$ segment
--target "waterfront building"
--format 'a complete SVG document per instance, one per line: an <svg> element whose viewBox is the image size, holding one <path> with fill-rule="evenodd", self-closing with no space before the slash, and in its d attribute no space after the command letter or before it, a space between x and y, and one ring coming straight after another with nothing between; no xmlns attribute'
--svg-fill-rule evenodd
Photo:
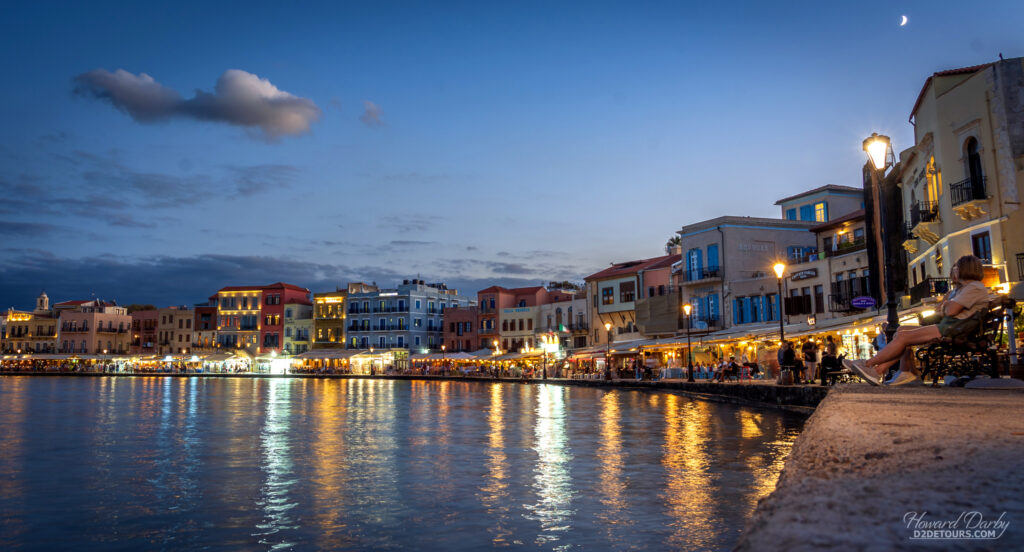
<svg viewBox="0 0 1024 552"><path fill-rule="evenodd" d="M157 353L163 355L184 355L191 354L193 339L193 328L194 314L193 310L185 306L172 306L158 309L157 342Z"/></svg>
<svg viewBox="0 0 1024 552"><path fill-rule="evenodd" d="M0 348L4 353L52 353L56 351L57 335L57 320L50 309L48 297L44 291L36 300L36 307L32 312L9 309L3 318L4 324L0 334L1 341Z"/></svg>
<svg viewBox="0 0 1024 552"><path fill-rule="evenodd" d="M217 307L205 304L195 306L194 310L193 335L193 352L212 352L217 346Z"/></svg>
<svg viewBox="0 0 1024 552"><path fill-rule="evenodd" d="M785 299L784 303L787 322L792 323L806 322L813 325L829 320L864 314L866 308L857 306L856 298L870 297L877 306L882 299L877 284L872 277L864 209L860 209L809 229L815 236L816 245L813 249L801 251L786 259L787 267L784 286Z"/></svg>
<svg viewBox="0 0 1024 552"><path fill-rule="evenodd" d="M369 292L377 289L376 286L360 283L349 283L346 289L337 289L331 292L315 293L313 297L313 316L312 349L337 348L345 348L346 323L347 313L346 301L349 292Z"/></svg>
<svg viewBox="0 0 1024 552"><path fill-rule="evenodd" d="M488 347L481 343L477 329L479 325L480 314L475 306L466 307L450 307L446 309L443 318L444 331L443 336L443 342L446 346L448 352L469 352Z"/></svg>
<svg viewBox="0 0 1024 552"><path fill-rule="evenodd" d="M637 300L651 295L663 297L670 293L671 266L681 260L679 252L662 256L613 264L608 268L585 277L586 293L589 300L590 338L592 346L618 341L636 340L643 337L637 324ZM610 332L605 330L605 324L611 324Z"/></svg>
<svg viewBox="0 0 1024 552"><path fill-rule="evenodd" d="M71 301L59 303L54 306L59 312L57 341L60 353L104 355L129 354L132 340L131 328L132 320L125 307L118 306L116 302L97 299L85 301Z"/></svg>
<svg viewBox="0 0 1024 552"><path fill-rule="evenodd" d="M990 271L986 284L1003 283L1016 298L1024 298L1024 288L1021 284L1024 267L1024 213L1020 205L1024 190L1024 173L1021 169L1024 145L1024 58L1014 58L975 66L936 72L926 80L910 113L916 143L899 154L900 184L906 221L904 247L908 253L907 265L912 303L946 290L949 269L959 256L972 254L982 259Z"/></svg>
<svg viewBox="0 0 1024 552"><path fill-rule="evenodd" d="M284 304L295 299L302 299L308 302L309 290L295 285L280 282L264 286L231 286L220 289L210 300L216 301L218 321L217 334L218 343L221 347L246 349L253 353L278 353L282 352L284 321Z"/></svg>
<svg viewBox="0 0 1024 552"><path fill-rule="evenodd" d="M783 220L798 221L825 223L853 212L864 208L864 190L860 188L833 184L826 185L778 200L775 204L780 206Z"/></svg>
<svg viewBox="0 0 1024 552"><path fill-rule="evenodd" d="M557 343L562 351L570 351L588 346L590 314L588 308L587 293L582 289L577 290L566 290L567 293L552 294L550 301L538 306L538 322L536 326L535 343L543 341L541 336L546 336L549 342Z"/></svg>
<svg viewBox="0 0 1024 552"><path fill-rule="evenodd" d="M155 354L158 352L157 345L157 329L159 322L159 311L155 309L149 309L131 312L130 316L132 320L132 340L130 348L130 352L134 354Z"/></svg>
<svg viewBox="0 0 1024 552"><path fill-rule="evenodd" d="M347 343L349 349L397 349L419 353L431 350L439 350L443 340L443 316L446 309L453 307L464 307L474 304L471 299L458 295L457 290L449 289L442 283L427 284L421 279L406 280L395 288L368 289L348 293L347 308ZM407 358L396 358L396 366L400 366Z"/></svg>
<svg viewBox="0 0 1024 552"><path fill-rule="evenodd" d="M313 330L313 305L310 301L295 298L284 305L284 338L283 347L285 353L294 355L303 353L310 349L311 337Z"/></svg>
<svg viewBox="0 0 1024 552"><path fill-rule="evenodd" d="M506 288L499 286L492 286L478 292L479 334L481 348L494 348L494 340L498 341L500 349L506 351L518 351L524 349L533 349L536 345L536 332L538 327L540 307L551 302L572 299L573 293L558 289L548 291L543 285L518 288Z"/></svg>

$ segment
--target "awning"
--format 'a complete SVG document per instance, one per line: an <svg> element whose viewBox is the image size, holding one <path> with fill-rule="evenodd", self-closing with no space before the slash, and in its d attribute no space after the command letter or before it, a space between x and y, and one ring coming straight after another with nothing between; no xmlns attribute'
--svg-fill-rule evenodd
<svg viewBox="0 0 1024 552"><path fill-rule="evenodd" d="M320 360L331 359L348 359L361 353L364 351L352 349L317 349L308 351L295 356L296 359L309 360L322 359Z"/></svg>

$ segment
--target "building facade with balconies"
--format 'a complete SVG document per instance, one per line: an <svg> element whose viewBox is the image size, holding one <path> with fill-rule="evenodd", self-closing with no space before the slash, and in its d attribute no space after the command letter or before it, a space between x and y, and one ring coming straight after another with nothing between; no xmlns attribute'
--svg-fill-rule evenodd
<svg viewBox="0 0 1024 552"><path fill-rule="evenodd" d="M680 254L676 253L662 256L613 264L608 268L585 277L585 288L589 302L589 334L591 345L599 345L617 341L626 341L643 338L638 325L637 301L644 298L644 294L650 291L647 284L653 282L655 294L664 285L664 291L668 294L672 268L681 260ZM611 329L606 331L605 324L611 324Z"/></svg>
<svg viewBox="0 0 1024 552"><path fill-rule="evenodd" d="M907 252L907 266L911 303L948 289L948 270L959 256L972 254L982 259L989 274L988 283L1005 282L1017 298L1024 297L1021 281L1024 270L1024 213L1021 209L1024 182L1024 58L1014 58L976 66L937 72L926 80L911 113L915 139L915 145L900 153L899 174L907 226L903 245Z"/></svg>
<svg viewBox="0 0 1024 552"><path fill-rule="evenodd" d="M57 342L60 353L102 355L129 354L132 341L132 320L125 307L120 307L115 302L96 299L87 301L75 301L59 303L54 306L59 313Z"/></svg>
<svg viewBox="0 0 1024 552"><path fill-rule="evenodd" d="M284 319L284 305L294 300L309 301L309 290L295 285L279 282L265 286L231 286L220 289L210 300L216 302L218 317L217 335L218 345L224 348L244 348L255 354L281 353L283 349Z"/></svg>
<svg viewBox="0 0 1024 552"><path fill-rule="evenodd" d="M193 340L193 352L210 352L217 348L217 307L203 304L194 307Z"/></svg>
<svg viewBox="0 0 1024 552"><path fill-rule="evenodd" d="M131 354L155 354L158 352L157 345L157 330L159 323L159 310L155 309L133 311L130 315L132 320L132 339L130 350Z"/></svg>
<svg viewBox="0 0 1024 552"><path fill-rule="evenodd" d="M725 216L685 226L678 232L682 240L683 260L674 267L675 286L681 290L681 304L692 304L691 319L693 332L711 332L741 325L777 321L780 307L776 279L771 267L779 260L796 259L815 249L815 236L809 230L818 224L813 221Z"/></svg>
<svg viewBox="0 0 1024 552"><path fill-rule="evenodd" d="M285 305L284 312L284 342L283 347L285 353L295 355L308 351L311 347L311 340L313 332L313 322L312 318L313 304L308 301L294 299ZM344 308L342 304L341 310L343 315Z"/></svg>
<svg viewBox="0 0 1024 552"><path fill-rule="evenodd" d="M347 298L349 291L354 288L358 290L367 284L350 283L347 290L338 289L328 292L314 293L313 298L311 348L316 349L339 348L345 348Z"/></svg>
<svg viewBox="0 0 1024 552"><path fill-rule="evenodd" d="M158 318L156 342L158 354L167 355L186 355L191 354L193 341L193 332L194 312L191 308L184 306L175 306L158 309Z"/></svg>
<svg viewBox="0 0 1024 552"><path fill-rule="evenodd" d="M879 305L880 299L878 289L871 276L870 255L867 247L868 239L864 209L859 210L811 228L816 240L816 248L805 249L787 260L784 307L788 322L806 322L840 318L864 312L864 308L856 306L855 298L870 297Z"/></svg>
<svg viewBox="0 0 1024 552"><path fill-rule="evenodd" d="M534 286L518 288L507 288L499 286L492 286L478 292L477 299L479 314L479 324L478 331L481 347L494 348L494 341L497 340L499 349L507 351L518 351L524 348L534 348L536 344L536 333L540 320L540 307L549 303L571 299L574 293L559 289L548 290L543 286Z"/></svg>
<svg viewBox="0 0 1024 552"><path fill-rule="evenodd" d="M35 308L32 312L9 309L3 317L4 324L0 331L0 351L10 354L45 353L53 353L57 351L57 327L58 321L49 305L49 299L46 293L42 292L37 298Z"/></svg>
<svg viewBox="0 0 1024 552"><path fill-rule="evenodd" d="M348 349L399 349L418 353L433 350L439 351L443 341L443 318L445 310L452 307L465 307L475 304L470 298L459 295L457 290L449 289L442 283L427 283L420 279L406 280L396 288L360 291L348 294L346 333ZM395 357L396 365L400 365L408 359Z"/></svg>

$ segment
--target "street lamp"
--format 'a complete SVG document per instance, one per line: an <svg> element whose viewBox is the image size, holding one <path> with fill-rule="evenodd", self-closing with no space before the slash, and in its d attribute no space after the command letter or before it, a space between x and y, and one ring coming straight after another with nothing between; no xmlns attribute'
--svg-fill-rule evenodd
<svg viewBox="0 0 1024 552"><path fill-rule="evenodd" d="M688 303L682 307L685 314L687 334L688 369L688 373L687 382L695 382L693 370L691 339L691 333L692 321L690 317L691 315L692 305Z"/></svg>
<svg viewBox="0 0 1024 552"><path fill-rule="evenodd" d="M373 355L374 351L374 347L370 345L369 350L371 356L370 359L370 376L375 375L374 372L374 359Z"/></svg>
<svg viewBox="0 0 1024 552"><path fill-rule="evenodd" d="M606 330L606 359L605 376L605 380L611 380L610 359L610 350L611 332L610 332L612 324L610 322L606 322L604 326Z"/></svg>
<svg viewBox="0 0 1024 552"><path fill-rule="evenodd" d="M779 315L780 339L780 349L783 345L784 341L784 324L783 326L784 309L782 285L782 278L786 268L786 264L779 262L772 267L777 277L778 287Z"/></svg>
<svg viewBox="0 0 1024 552"><path fill-rule="evenodd" d="M881 189L886 169L893 165L894 159L891 147L890 137L874 133L863 141L863 149L866 153L873 170L871 171L875 192L878 198L879 211L876 223L881 225L882 229L888 222L886 211L886 203L883 198ZM893 277L894 263L888 238L881 232L884 263L884 281L887 311L886 342L891 342L899 324L899 320L893 285Z"/></svg>
<svg viewBox="0 0 1024 552"><path fill-rule="evenodd" d="M446 353L446 345L442 343L441 347L442 353L442 370L446 369L445 368L446 360L445 351Z"/></svg>

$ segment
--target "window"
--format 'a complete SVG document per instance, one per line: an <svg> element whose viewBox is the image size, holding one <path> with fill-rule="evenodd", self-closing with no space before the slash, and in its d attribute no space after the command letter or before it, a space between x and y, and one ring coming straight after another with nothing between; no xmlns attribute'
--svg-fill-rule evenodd
<svg viewBox="0 0 1024 552"><path fill-rule="evenodd" d="M786 211L786 219L789 220L797 220L796 208L791 208Z"/></svg>
<svg viewBox="0 0 1024 552"><path fill-rule="evenodd" d="M503 320L502 327L502 331L508 331L508 320Z"/></svg>
<svg viewBox="0 0 1024 552"><path fill-rule="evenodd" d="M863 241L865 237L865 228L856 228L853 232L853 237L854 241Z"/></svg>
<svg viewBox="0 0 1024 552"><path fill-rule="evenodd" d="M982 233L976 234L971 237L972 247L974 255L986 263L992 263L992 255L990 239L990 233L986 231Z"/></svg>
<svg viewBox="0 0 1024 552"><path fill-rule="evenodd" d="M820 202L815 204L814 205L814 220L817 222L827 222L828 218L827 213L827 204L824 202Z"/></svg>
<svg viewBox="0 0 1024 552"><path fill-rule="evenodd" d="M416 346L420 346L421 342L421 340L420 336L415 336L414 341Z"/></svg>
<svg viewBox="0 0 1024 552"><path fill-rule="evenodd" d="M636 286L635 282L622 282L619 284L620 300L621 303L631 302L635 300L635 290Z"/></svg>
<svg viewBox="0 0 1024 552"><path fill-rule="evenodd" d="M291 318L293 317L293 312L291 308L285 310L285 317L290 319Z"/></svg>
<svg viewBox="0 0 1024 552"><path fill-rule="evenodd" d="M718 244L710 244L707 248L707 264L709 270L717 270L719 266L719 248Z"/></svg>
<svg viewBox="0 0 1024 552"><path fill-rule="evenodd" d="M799 208L801 221L814 221L814 205L804 205Z"/></svg>
<svg viewBox="0 0 1024 552"><path fill-rule="evenodd" d="M818 313L824 313L823 285L815 285L814 290L815 312Z"/></svg>
<svg viewBox="0 0 1024 552"><path fill-rule="evenodd" d="M533 330L533 323L532 319L528 319L527 322L527 330Z"/></svg>
<svg viewBox="0 0 1024 552"><path fill-rule="evenodd" d="M518 322L518 329L519 331L523 331L524 329L524 323L523 319L519 319Z"/></svg>
<svg viewBox="0 0 1024 552"><path fill-rule="evenodd" d="M609 305L614 304L614 289L611 287L602 288L602 305Z"/></svg>
<svg viewBox="0 0 1024 552"><path fill-rule="evenodd" d="M647 296L649 297L653 297L655 294L655 289L653 286L649 286Z"/></svg>
<svg viewBox="0 0 1024 552"><path fill-rule="evenodd" d="M420 300L416 300L415 303L415 308L416 310L420 310L421 308L421 302ZM493 305L492 306L493 308Z"/></svg>

